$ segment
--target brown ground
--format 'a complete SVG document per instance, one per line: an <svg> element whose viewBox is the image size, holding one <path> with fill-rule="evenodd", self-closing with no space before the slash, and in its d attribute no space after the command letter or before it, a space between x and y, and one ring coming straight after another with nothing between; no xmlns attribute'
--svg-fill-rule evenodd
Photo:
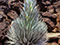
<svg viewBox="0 0 60 45"><path fill-rule="evenodd" d="M6 35L6 33L9 28L9 27L12 21L14 20L15 18L17 18L19 15L20 14L20 9L23 6L23 0L21 0L19 1L19 0L16 1L16 0L0 0L0 45L3 45L2 42L5 40L5 36L4 35ZM40 9L40 12L42 16L44 21L46 22L47 25L48 25L48 32L50 33L51 32L51 33L56 33L57 32L57 33L60 33L60 0L43 0L43 1L42 0L37 0L37 4L39 4L39 9ZM54 38L49 40L49 43L47 45L59 45L60 44L60 39L59 38ZM22 1L20 2L20 1ZM22 2L22 3L21 2Z"/></svg>

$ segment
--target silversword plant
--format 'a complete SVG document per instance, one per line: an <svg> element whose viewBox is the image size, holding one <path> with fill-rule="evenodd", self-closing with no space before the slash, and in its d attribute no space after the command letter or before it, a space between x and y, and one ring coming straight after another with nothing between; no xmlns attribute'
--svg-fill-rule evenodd
<svg viewBox="0 0 60 45"><path fill-rule="evenodd" d="M24 0L24 6L22 10L21 8L21 13L19 17L13 21L13 22L10 29L7 33L7 35L6 35L9 40L8 39L5 43L5 45L45 45L45 43L47 40L46 33L47 35L47 26L43 20L42 19L41 14L40 16L39 12L37 8L38 6L36 4L36 0Z"/></svg>

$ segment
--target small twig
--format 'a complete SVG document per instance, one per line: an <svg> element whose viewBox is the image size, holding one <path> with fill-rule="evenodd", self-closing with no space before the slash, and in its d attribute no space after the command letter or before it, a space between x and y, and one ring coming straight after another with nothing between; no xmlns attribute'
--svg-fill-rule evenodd
<svg viewBox="0 0 60 45"><path fill-rule="evenodd" d="M60 38L60 33L48 33L47 36L49 38Z"/></svg>

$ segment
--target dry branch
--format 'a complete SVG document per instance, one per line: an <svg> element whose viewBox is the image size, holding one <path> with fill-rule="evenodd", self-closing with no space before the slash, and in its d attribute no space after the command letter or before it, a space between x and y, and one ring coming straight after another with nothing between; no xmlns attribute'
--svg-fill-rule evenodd
<svg viewBox="0 0 60 45"><path fill-rule="evenodd" d="M49 38L60 38L60 33L48 33L47 36Z"/></svg>

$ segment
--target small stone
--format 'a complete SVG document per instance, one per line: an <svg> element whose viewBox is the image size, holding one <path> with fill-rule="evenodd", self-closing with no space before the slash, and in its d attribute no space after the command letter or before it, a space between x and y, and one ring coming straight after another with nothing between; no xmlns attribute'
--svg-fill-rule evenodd
<svg viewBox="0 0 60 45"><path fill-rule="evenodd" d="M1 22L0 25L0 30L3 30L6 26L7 25L3 22Z"/></svg>
<svg viewBox="0 0 60 45"><path fill-rule="evenodd" d="M12 10L6 14L12 19L16 19L18 16L18 14L13 10Z"/></svg>
<svg viewBox="0 0 60 45"><path fill-rule="evenodd" d="M60 44L60 38L58 41L58 44Z"/></svg>

